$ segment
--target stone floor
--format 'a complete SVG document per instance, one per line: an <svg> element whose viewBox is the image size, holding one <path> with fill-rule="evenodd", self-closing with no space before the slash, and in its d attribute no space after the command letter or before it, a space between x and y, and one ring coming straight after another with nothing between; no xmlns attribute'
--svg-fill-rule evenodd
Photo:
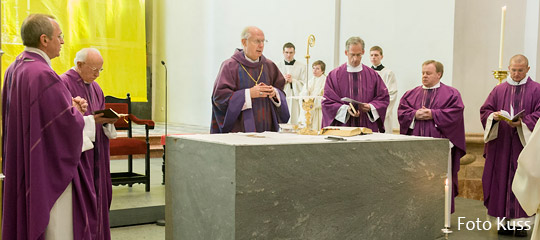
<svg viewBox="0 0 540 240"><path fill-rule="evenodd" d="M485 209L481 201L462 198L456 198L456 212L452 216L452 229L453 233L444 236L441 233L441 237L436 239L437 240L451 239L452 240L501 240L520 239L525 240L530 239L530 237L523 238L511 236L504 236L498 235L495 226L490 231L468 230L462 225L460 230L457 229L458 217L465 217L465 221L476 221L477 218L483 221L486 217ZM112 228L111 231L112 239L139 239L158 240L165 239L165 227L159 226L155 224L148 224L142 225L116 228ZM531 231L529 231L529 236L530 236Z"/></svg>
<svg viewBox="0 0 540 240"><path fill-rule="evenodd" d="M514 239L530 239L530 235L532 231L528 231L529 237L520 237L497 235L496 225L493 225L491 230L486 231L484 230L468 230L463 223L458 230L458 217L464 217L460 222L475 221L478 219L482 222L486 220L486 210L482 201L458 197L456 200L456 212L452 215L451 222L451 226L452 233L437 239L438 240L448 239L457 240L493 240L497 239L501 240Z"/></svg>

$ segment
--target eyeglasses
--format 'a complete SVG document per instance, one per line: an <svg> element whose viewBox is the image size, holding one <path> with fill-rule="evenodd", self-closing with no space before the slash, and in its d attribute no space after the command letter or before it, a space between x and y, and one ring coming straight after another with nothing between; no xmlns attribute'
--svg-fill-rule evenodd
<svg viewBox="0 0 540 240"><path fill-rule="evenodd" d="M88 65L88 66L92 71L101 73L104 69L102 68L98 69L94 67Z"/></svg>
<svg viewBox="0 0 540 240"><path fill-rule="evenodd" d="M267 41L269 40L264 39L260 40L261 39L257 39L255 40L251 40L249 41L257 45L263 44L263 45L269 42Z"/></svg>

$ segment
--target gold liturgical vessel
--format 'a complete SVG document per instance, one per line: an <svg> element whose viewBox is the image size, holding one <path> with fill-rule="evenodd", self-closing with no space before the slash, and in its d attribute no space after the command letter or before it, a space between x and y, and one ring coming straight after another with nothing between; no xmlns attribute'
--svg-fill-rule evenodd
<svg viewBox="0 0 540 240"><path fill-rule="evenodd" d="M302 99L302 107L305 112L306 112L305 115L306 123L305 127L298 132L299 134L308 135L317 135L318 131L313 130L312 127L312 120L311 111L314 107L314 100L315 100L311 95L309 87L309 81L308 72L310 71L306 71L306 85L307 93L308 97ZM311 34L308 38L307 50L307 54L305 57L307 62L305 67L309 69L309 61L310 57L309 52L310 47L314 47L315 42L315 38L313 34Z"/></svg>

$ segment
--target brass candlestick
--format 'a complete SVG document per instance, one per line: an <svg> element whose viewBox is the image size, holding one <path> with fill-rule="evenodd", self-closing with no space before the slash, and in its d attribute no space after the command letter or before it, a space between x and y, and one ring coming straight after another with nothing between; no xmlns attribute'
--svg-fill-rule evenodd
<svg viewBox="0 0 540 240"><path fill-rule="evenodd" d="M305 116L306 122L306 126L298 132L299 134L308 135L316 135L319 133L318 132L312 129L311 112L311 111L314 107L314 98L310 97L311 98L306 98L302 99L302 108L306 111ZM307 62L306 64L306 68L309 69L309 58L310 60L309 49L310 47L314 47L315 41L315 37L311 34L308 38L307 50L307 54L305 57ZM309 97L310 95L308 71L306 69L306 92Z"/></svg>
<svg viewBox="0 0 540 240"><path fill-rule="evenodd" d="M508 74L508 71L498 70L494 71L493 72L494 77L500 82L497 85L501 84L503 80L507 78Z"/></svg>

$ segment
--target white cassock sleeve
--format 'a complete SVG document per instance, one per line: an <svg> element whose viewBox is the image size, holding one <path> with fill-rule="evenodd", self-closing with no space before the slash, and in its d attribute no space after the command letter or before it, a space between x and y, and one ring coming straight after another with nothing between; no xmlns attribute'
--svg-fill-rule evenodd
<svg viewBox="0 0 540 240"><path fill-rule="evenodd" d="M300 75L296 78L292 77L292 82L294 86L294 96L299 96L302 89L303 89L306 82L306 72L305 67L301 67L300 70Z"/></svg>
<svg viewBox="0 0 540 240"><path fill-rule="evenodd" d="M395 102L397 98L397 94L398 92L396 79L395 74L391 71L390 71L387 77L388 79L387 87L389 94L390 100L389 109L393 108Z"/></svg>
<svg viewBox="0 0 540 240"><path fill-rule="evenodd" d="M104 134L110 139L116 139L117 135L116 129L114 125L109 123L110 124L105 124L103 127Z"/></svg>
<svg viewBox="0 0 540 240"><path fill-rule="evenodd" d="M524 122L521 122L521 125L517 127L517 129L518 135L523 146L525 146L527 145L532 133Z"/></svg>
<svg viewBox="0 0 540 240"><path fill-rule="evenodd" d="M375 122L378 118L379 120L379 115L377 109L371 104L369 104L370 107L370 111L365 113L367 114L369 119L371 122Z"/></svg>
<svg viewBox="0 0 540 240"><path fill-rule="evenodd" d="M252 105L250 93L250 89L245 89L245 102L242 108L242 111L244 111L244 110L252 108Z"/></svg>
<svg viewBox="0 0 540 240"><path fill-rule="evenodd" d="M280 95L277 89L275 87L273 88L277 99L277 103L273 98L270 98L270 99L272 102L276 107L280 107L281 106Z"/></svg>
<svg viewBox="0 0 540 240"><path fill-rule="evenodd" d="M415 119L417 118L413 117L413 119L409 127L409 129L414 129L415 123Z"/></svg>
<svg viewBox="0 0 540 240"><path fill-rule="evenodd" d="M93 148L94 147L93 142L95 142L95 134L96 136L95 123L94 116L92 115L88 115L90 116L84 116L84 120L85 124L83 130L83 139L82 152L86 151Z"/></svg>
<svg viewBox="0 0 540 240"><path fill-rule="evenodd" d="M350 116L348 112L349 107L350 109L349 105L342 105L338 110L335 119L338 121L342 123L346 123L349 120Z"/></svg>
<svg viewBox="0 0 540 240"><path fill-rule="evenodd" d="M497 138L498 137L498 133L499 121L497 121L493 120L494 114L495 113L491 113L486 121L486 126L484 134L484 142L486 143Z"/></svg>
<svg viewBox="0 0 540 240"><path fill-rule="evenodd" d="M539 221L540 207L540 167L540 156L537 150L540 149L540 124L537 122L528 142L523 149L518 159L518 166L512 184L512 190L524 211L529 215L537 214L531 239L540 239Z"/></svg>

